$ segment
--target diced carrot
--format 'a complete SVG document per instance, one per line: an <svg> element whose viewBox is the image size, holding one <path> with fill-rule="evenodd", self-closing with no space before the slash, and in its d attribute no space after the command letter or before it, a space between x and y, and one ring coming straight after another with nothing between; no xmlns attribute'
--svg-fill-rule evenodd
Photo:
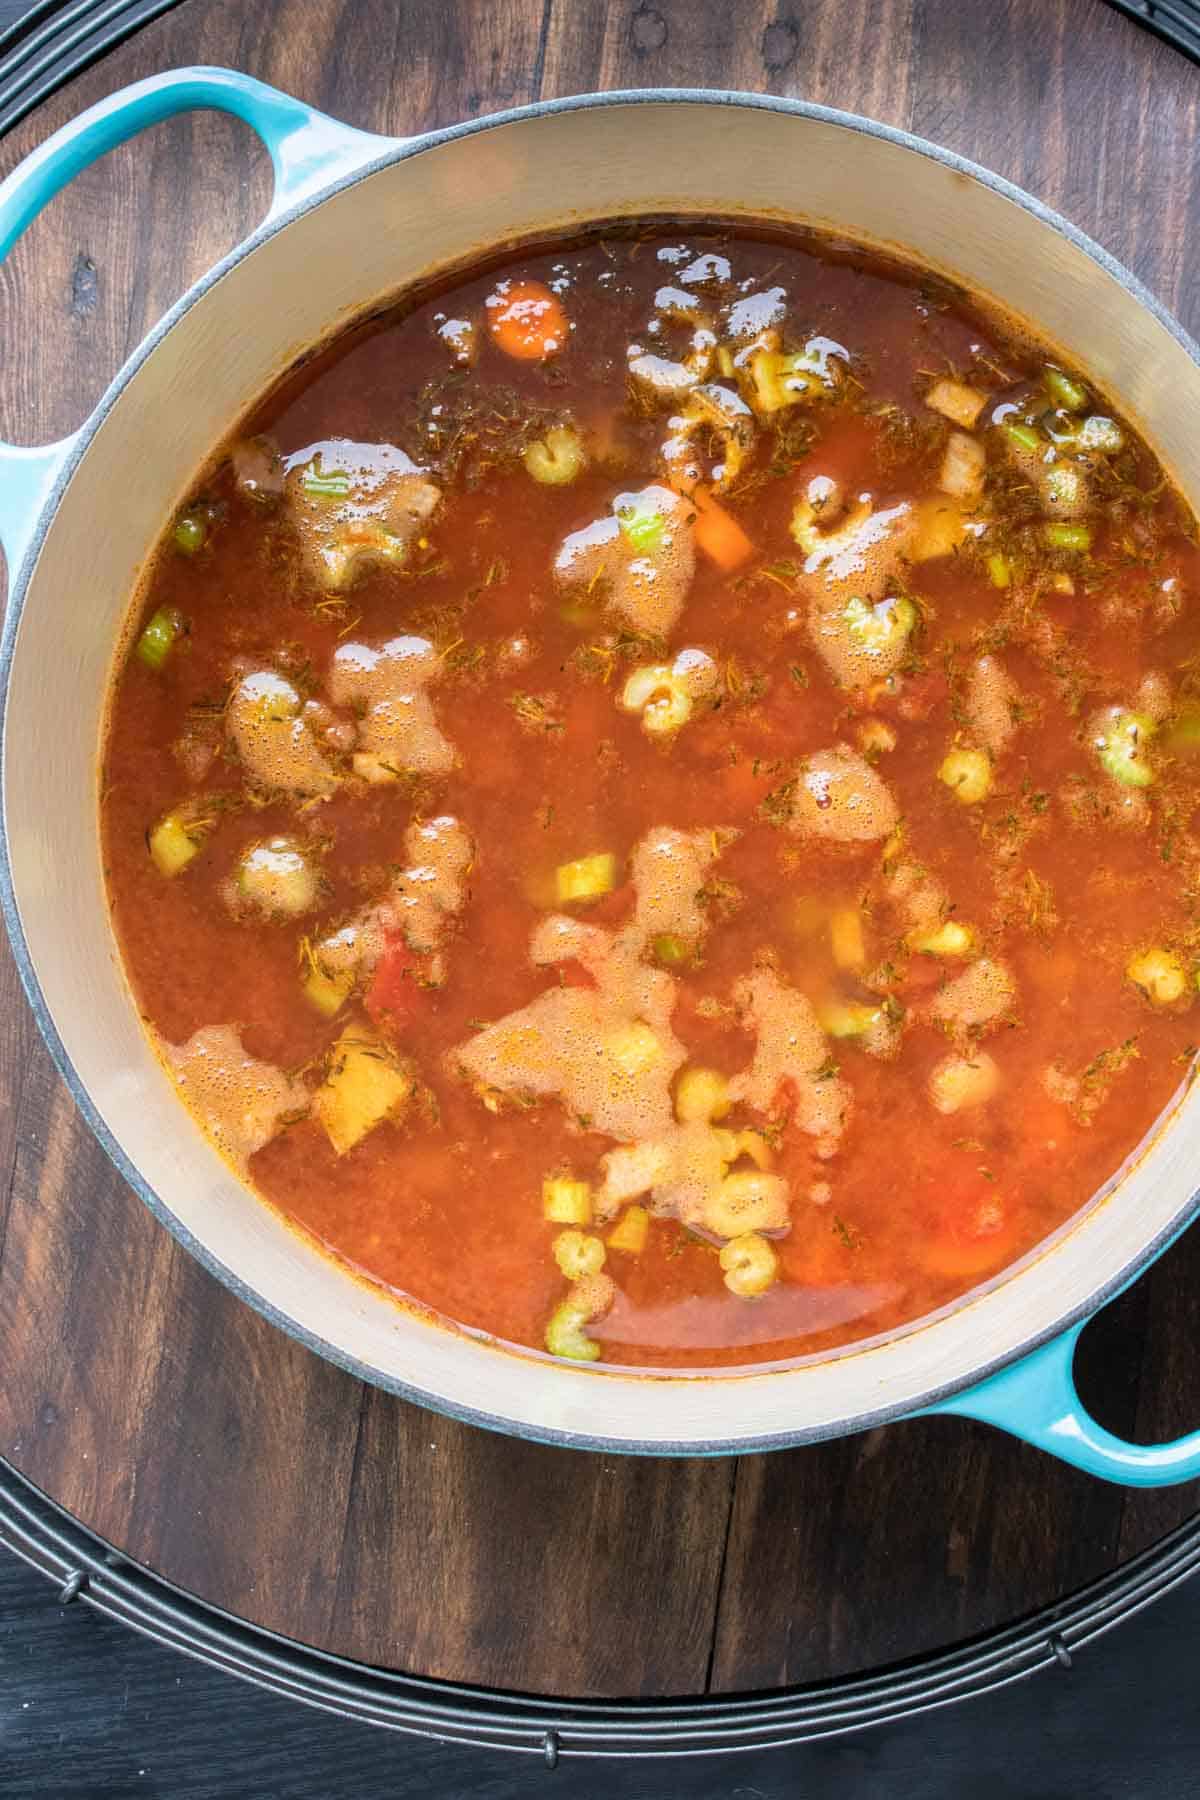
<svg viewBox="0 0 1200 1800"><path fill-rule="evenodd" d="M377 966L370 985L364 997L364 1005L370 1017L378 1023L385 1018L400 1024L409 1017L425 991L418 984L419 960L401 935L391 937Z"/></svg>
<svg viewBox="0 0 1200 1800"><path fill-rule="evenodd" d="M949 1202L943 1212L940 1224L923 1248L922 1259L929 1269L940 1275L957 1278L983 1275L998 1270L1016 1252L1015 1224L1002 1198L992 1191L966 1193Z"/></svg>
<svg viewBox="0 0 1200 1800"><path fill-rule="evenodd" d="M689 497L696 511L695 538L697 546L724 571L731 572L755 554L755 546L736 518L704 489L697 487Z"/></svg>
<svg viewBox="0 0 1200 1800"><path fill-rule="evenodd" d="M564 309L556 295L544 284L533 280L517 281L506 279L500 282L485 303L488 330L497 347L506 354L518 360L545 360L565 349L568 337L568 320Z"/></svg>

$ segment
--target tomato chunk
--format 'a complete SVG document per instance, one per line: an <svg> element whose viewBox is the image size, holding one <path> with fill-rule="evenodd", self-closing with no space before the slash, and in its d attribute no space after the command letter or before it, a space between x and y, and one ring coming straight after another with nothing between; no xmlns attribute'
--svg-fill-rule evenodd
<svg viewBox="0 0 1200 1800"><path fill-rule="evenodd" d="M409 1018L423 1000L426 991L419 982L423 966L420 958L412 951L403 937L398 934L389 939L364 998L365 1009L377 1023L384 1019L401 1022Z"/></svg>

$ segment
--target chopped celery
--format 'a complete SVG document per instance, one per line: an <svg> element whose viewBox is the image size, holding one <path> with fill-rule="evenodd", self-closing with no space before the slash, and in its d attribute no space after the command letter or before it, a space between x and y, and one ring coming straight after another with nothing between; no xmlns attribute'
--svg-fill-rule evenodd
<svg viewBox="0 0 1200 1800"><path fill-rule="evenodd" d="M325 500L346 500L351 492L351 478L349 472L337 468L325 470L319 455L305 466L301 480L304 493L311 498Z"/></svg>
<svg viewBox="0 0 1200 1800"><path fill-rule="evenodd" d="M685 939L670 933L663 933L655 936L652 942L652 948L656 961L668 967L676 967L686 965L691 961L694 953L692 946Z"/></svg>
<svg viewBox="0 0 1200 1800"><path fill-rule="evenodd" d="M1084 552L1091 548L1092 536L1090 527L1080 524L1049 521L1042 524L1042 534L1045 541L1051 548L1076 552Z"/></svg>
<svg viewBox="0 0 1200 1800"><path fill-rule="evenodd" d="M600 1357L600 1346L584 1329L591 1316L590 1309L569 1295L554 1310L547 1325L545 1340L547 1350L553 1355L572 1360L591 1361Z"/></svg>
<svg viewBox="0 0 1200 1800"><path fill-rule="evenodd" d="M727 1079L716 1070L698 1066L685 1069L678 1079L675 1098L676 1117L681 1123L700 1121L708 1123L720 1120L729 1112L730 1104Z"/></svg>
<svg viewBox="0 0 1200 1800"><path fill-rule="evenodd" d="M606 1257L605 1245L601 1239L573 1227L559 1233L553 1241L552 1253L561 1273L570 1281L574 1282L599 1272L603 1267Z"/></svg>
<svg viewBox="0 0 1200 1800"><path fill-rule="evenodd" d="M556 898L559 904L581 903L598 898L612 891L617 884L617 858L610 852L596 854L559 866L555 873Z"/></svg>
<svg viewBox="0 0 1200 1800"><path fill-rule="evenodd" d="M873 604L856 595L848 600L843 612L843 619L850 634L872 655L885 654L910 635L917 622L917 611L912 602L905 598L886 598Z"/></svg>
<svg viewBox="0 0 1200 1800"><path fill-rule="evenodd" d="M1045 447L1035 428L1024 422L1006 420L1000 428L1013 445L1024 452L1037 453Z"/></svg>
<svg viewBox="0 0 1200 1800"><path fill-rule="evenodd" d="M992 786L991 762L984 752L974 749L956 749L950 751L944 759L938 771L939 779L953 791L957 799L964 805L974 805L985 799Z"/></svg>
<svg viewBox="0 0 1200 1800"><path fill-rule="evenodd" d="M986 565L992 585L1001 590L1007 589L1011 584L1012 574L1011 566L1007 558L998 551L987 556Z"/></svg>
<svg viewBox="0 0 1200 1800"><path fill-rule="evenodd" d="M1182 963L1177 956L1159 947L1155 947L1131 959L1126 970L1127 978L1154 1004L1160 1006L1175 1005L1184 995L1188 986L1186 972Z"/></svg>
<svg viewBox="0 0 1200 1800"><path fill-rule="evenodd" d="M1091 415L1080 424L1076 440L1080 449L1116 453L1125 446L1125 436L1120 426L1112 419L1102 415Z"/></svg>
<svg viewBox="0 0 1200 1800"><path fill-rule="evenodd" d="M176 549L182 554L190 557L196 555L206 542L209 530L209 520L206 513L198 509L191 509L181 514L174 527L173 538Z"/></svg>
<svg viewBox="0 0 1200 1800"><path fill-rule="evenodd" d="M649 1213L645 1207L635 1203L626 1207L617 1224L608 1235L607 1244L610 1249L636 1255L641 1253L647 1241L649 1225Z"/></svg>
<svg viewBox="0 0 1200 1800"><path fill-rule="evenodd" d="M542 1189L543 1215L548 1222L574 1226L586 1226L592 1223L592 1194L589 1182L562 1176L554 1176L545 1178Z"/></svg>
<svg viewBox="0 0 1200 1800"><path fill-rule="evenodd" d="M524 467L531 477L541 485L564 485L570 483L581 473L585 463L583 446L578 433L568 426L550 428L543 439L534 441L526 449L523 458Z"/></svg>
<svg viewBox="0 0 1200 1800"><path fill-rule="evenodd" d="M381 1039L364 1026L345 1028L331 1050L328 1076L313 1096L312 1109L339 1157L353 1148L377 1125L398 1113L413 1094L413 1078L401 1067Z"/></svg>
<svg viewBox="0 0 1200 1800"><path fill-rule="evenodd" d="M1144 755L1145 744L1156 734L1156 723L1147 715L1119 708L1110 708L1100 719L1092 744L1104 769L1122 785L1143 788L1153 785L1156 775Z"/></svg>
<svg viewBox="0 0 1200 1800"><path fill-rule="evenodd" d="M778 1272L778 1256L769 1240L751 1231L732 1239L723 1246L719 1258L726 1288L739 1297L752 1298L766 1291L776 1280Z"/></svg>
<svg viewBox="0 0 1200 1800"><path fill-rule="evenodd" d="M617 513L620 530L632 547L641 554L653 554L662 548L665 525L665 517L656 507L640 499L621 506Z"/></svg>
<svg viewBox="0 0 1200 1800"><path fill-rule="evenodd" d="M137 640L136 653L145 666L154 671L161 670L179 637L184 633L184 623L181 615L175 608L160 608L151 617Z"/></svg>
<svg viewBox="0 0 1200 1800"><path fill-rule="evenodd" d="M1079 412L1086 406L1088 399L1087 389L1053 365L1046 365L1043 372L1044 385L1055 404L1071 412Z"/></svg>
<svg viewBox="0 0 1200 1800"><path fill-rule="evenodd" d="M724 1177L715 1191L707 1194L701 1218L704 1228L718 1237L732 1239L747 1233L785 1228L789 1221L789 1187L782 1177L754 1170L733 1170Z"/></svg>
<svg viewBox="0 0 1200 1800"><path fill-rule="evenodd" d="M198 821L192 821L182 812L171 812L160 819L149 835L148 843L151 856L160 873L169 878L176 876L193 860L203 846L205 832Z"/></svg>
<svg viewBox="0 0 1200 1800"><path fill-rule="evenodd" d="M669 665L643 665L629 676L622 691L620 703L624 711L641 712L643 727L654 736L672 734L686 724L693 710L692 700L686 685Z"/></svg>

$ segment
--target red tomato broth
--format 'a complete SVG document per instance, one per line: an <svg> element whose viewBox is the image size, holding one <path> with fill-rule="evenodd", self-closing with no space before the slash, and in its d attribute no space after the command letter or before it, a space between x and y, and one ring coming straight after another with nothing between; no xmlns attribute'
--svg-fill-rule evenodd
<svg viewBox="0 0 1200 1800"><path fill-rule="evenodd" d="M925 608L918 667L873 705L831 681L810 641L788 518L811 475L835 475L884 504L928 492L939 457L926 432L890 438L886 405L918 419L930 371L999 365L1027 378L1044 359L982 318L886 268L832 257L819 244L686 233L690 248L721 248L744 281L785 282L803 331L846 343L869 411L812 408L813 440L771 481L721 500L756 544L758 559L728 575L701 556L671 645L702 644L722 660L722 703L658 744L615 701L632 662L608 653L613 625L599 614L567 617L549 571L566 534L607 513L613 492L657 480L663 418L625 405L626 345L642 336L676 231L522 255L514 276L558 286L572 329L566 351L548 361L506 358L482 330L477 365L450 378L438 318L480 319L494 272L413 302L323 354L265 403L249 429L270 431L286 455L331 436L446 449L433 407L504 388L518 409L602 423L622 454L563 486L539 486L510 454L449 481L408 568L370 572L333 608L298 572L281 516L247 509L220 459L202 487L218 515L200 556L159 555L137 615L178 607L190 630L161 670L128 658L115 683L104 757L102 828L116 931L142 1015L169 1045L206 1026L236 1024L248 1054L312 1078L359 999L330 1021L302 993L300 939L362 907L398 865L411 819L453 813L476 840L467 903L445 943L446 985L414 988L388 1024L432 1100L338 1155L314 1116L292 1121L252 1157L253 1187L295 1224L366 1276L466 1327L537 1348L564 1288L541 1207L542 1176L560 1167L593 1178L612 1140L574 1127L557 1101L494 1114L445 1063L451 1049L560 979L529 962L530 933L549 908L556 865L605 850L623 860L650 828L740 830L713 870L733 890L714 903L702 954L680 974L673 1029L696 1061L731 1076L748 1064L754 1041L727 1009L730 990L762 948L813 1003L855 984L833 970L827 930L796 924L796 905L855 907L879 876L879 844L812 844L768 823L760 808L799 759L852 736L863 717L891 721L900 741L877 765L901 811L906 839L1016 979L1015 1016L985 1045L1003 1068L1002 1092L984 1107L945 1117L930 1106L926 1082L949 1045L928 1023L910 1024L894 1061L874 1060L852 1041L829 1047L855 1098L844 1146L825 1164L793 1124L779 1130L775 1167L791 1182L791 1232L776 1241L780 1279L753 1301L726 1291L715 1244L654 1218L643 1252L608 1252L617 1298L590 1328L608 1362L692 1368L809 1355L896 1328L935 1311L1029 1250L1087 1203L1150 1128L1183 1079L1197 1025L1186 1011L1154 1010L1123 974L1131 952L1151 939L1193 940L1191 777L1183 758L1165 767L1146 831L1064 825L1062 784L1094 769L1080 735L1089 711L1127 698L1150 667L1185 689L1199 558L1171 493L1133 518L1155 530L1147 560L1114 575L1105 546L1132 526L1099 515L1092 591L1054 595L1042 608L1069 635L1085 698L1068 712L1059 673L1018 640L1001 652L1028 715L999 764L989 799L968 809L939 780L970 641L994 622L1002 601L978 559L950 555L906 571ZM277 797L251 803L227 739L201 784L217 818L183 875L166 881L146 853L147 830L187 789L172 747L191 708L222 708L236 658L302 672L317 688L340 642L376 644L401 632L427 634L444 653L432 706L461 760L449 773L375 787L351 779L298 816L324 847L321 907L301 924L231 914L224 888L242 846L297 829L297 807ZM1049 1062L1077 1071L1134 1038L1139 1058L1085 1124L1044 1092ZM1011 861L1051 887L1057 926L1030 931L1000 878ZM935 991L959 966L916 956L894 985L900 1005ZM874 907L861 914L869 962L885 956L896 931ZM580 917L611 928L630 915L628 882ZM1185 600L1165 625L1153 609L1166 570L1178 576ZM1136 449L1143 489L1157 471Z"/></svg>

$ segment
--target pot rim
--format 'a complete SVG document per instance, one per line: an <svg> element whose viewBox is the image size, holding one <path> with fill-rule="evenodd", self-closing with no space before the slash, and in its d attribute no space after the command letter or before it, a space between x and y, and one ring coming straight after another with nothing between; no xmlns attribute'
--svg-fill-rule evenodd
<svg viewBox="0 0 1200 1800"><path fill-rule="evenodd" d="M1088 1295L1005 1350L911 1398L865 1406L849 1420L811 1424L739 1438L682 1441L612 1437L559 1428L480 1409L406 1382L339 1348L258 1292L194 1235L145 1178L107 1124L70 1058L45 999L18 909L8 844L5 798L7 702L16 638L33 574L70 480L118 399L170 331L214 286L270 239L332 198L390 167L456 140L539 117L623 105L717 106L777 113L834 126L919 154L990 189L1071 243L1115 281L1165 330L1200 371L1200 345L1126 266L1054 209L987 168L919 136L857 114L789 98L718 89L637 88L538 101L407 138L380 138L381 153L334 177L266 219L182 294L135 348L74 436L44 499L16 570L9 573L9 594L0 639L0 909L27 999L51 1056L77 1108L118 1172L154 1216L205 1270L272 1324L314 1352L366 1383L470 1424L541 1443L613 1453L690 1456L753 1453L865 1431L916 1414L963 1393L1084 1322L1133 1281L1200 1211L1200 1189L1195 1190L1175 1214ZM600 1366L586 1372L589 1380L706 1381L724 1385L784 1378L789 1368L776 1364L665 1372ZM1020 1270L1041 1258L1095 1206L1096 1197L1049 1237L975 1294L1018 1279ZM910 1335L965 1304L962 1299L934 1315L911 1322L883 1340ZM482 1337L487 1349L527 1361L522 1348ZM850 1356L881 1341L871 1338L815 1362ZM1166 1114L1150 1133L1155 1139L1174 1123ZM433 1318L430 1327L454 1331L456 1325Z"/></svg>

